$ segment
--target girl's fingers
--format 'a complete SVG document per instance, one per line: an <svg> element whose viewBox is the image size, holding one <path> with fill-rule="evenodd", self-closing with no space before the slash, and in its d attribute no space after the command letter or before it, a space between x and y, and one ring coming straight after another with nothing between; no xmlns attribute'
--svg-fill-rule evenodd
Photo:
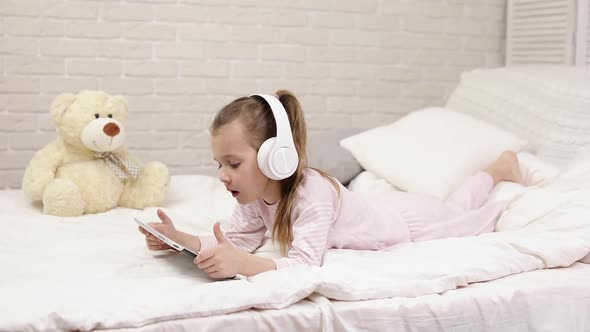
<svg viewBox="0 0 590 332"><path fill-rule="evenodd" d="M155 237L151 236L146 236L146 240L154 242L158 242L161 243L163 242L159 239Z"/></svg>
<svg viewBox="0 0 590 332"><path fill-rule="evenodd" d="M211 266L205 269L202 269L203 271L209 275L211 275L213 273L217 273L218 271L217 272L217 267L215 266Z"/></svg>
<svg viewBox="0 0 590 332"><path fill-rule="evenodd" d="M153 251L157 251L166 250L170 248L160 245L148 245L148 249Z"/></svg>
<svg viewBox="0 0 590 332"><path fill-rule="evenodd" d="M210 249L202 251L199 254L195 259L195 263L199 264L211 258L215 255L216 251L214 248L212 249Z"/></svg>
<svg viewBox="0 0 590 332"><path fill-rule="evenodd" d="M159 217L163 224L168 224L172 225L173 224L171 220L162 210L158 209L157 212L158 217Z"/></svg>
<svg viewBox="0 0 590 332"><path fill-rule="evenodd" d="M148 235L146 235L146 239L148 239L148 240L160 243L164 243L161 240L154 236L150 234Z"/></svg>
<svg viewBox="0 0 590 332"><path fill-rule="evenodd" d="M167 247L165 248L170 247L167 244L159 242L148 242L148 245L154 246Z"/></svg>
<svg viewBox="0 0 590 332"><path fill-rule="evenodd" d="M146 231L140 227L138 228L141 233L145 235L145 241L147 246L149 250L156 251L171 249L170 246L169 246L159 239Z"/></svg>
<svg viewBox="0 0 590 332"><path fill-rule="evenodd" d="M198 256L195 258L194 263L197 264L198 267L202 269L209 266L215 265L216 261L215 263L214 257L216 256L210 256L204 259L202 258L205 256L200 256L204 253L202 252L200 252Z"/></svg>
<svg viewBox="0 0 590 332"><path fill-rule="evenodd" d="M148 245L148 249L154 251L160 250L159 246L156 246Z"/></svg>
<svg viewBox="0 0 590 332"><path fill-rule="evenodd" d="M165 250L170 248L169 246L158 239L154 237L149 238L149 237L146 236L146 243L148 247L148 249L153 250Z"/></svg>
<svg viewBox="0 0 590 332"><path fill-rule="evenodd" d="M209 259L205 261L197 264L197 265L200 269L204 270L213 266L215 266L215 265L212 259Z"/></svg>
<svg viewBox="0 0 590 332"><path fill-rule="evenodd" d="M162 247L167 248L167 246L160 243L158 243L148 242L147 245L153 247Z"/></svg>

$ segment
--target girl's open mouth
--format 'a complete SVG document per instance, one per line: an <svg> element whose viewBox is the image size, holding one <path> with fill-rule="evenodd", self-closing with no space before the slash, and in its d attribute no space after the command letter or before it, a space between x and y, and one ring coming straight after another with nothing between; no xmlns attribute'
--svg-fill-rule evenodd
<svg viewBox="0 0 590 332"><path fill-rule="evenodd" d="M239 195L239 193L240 192L231 190L231 193L233 197L235 197Z"/></svg>

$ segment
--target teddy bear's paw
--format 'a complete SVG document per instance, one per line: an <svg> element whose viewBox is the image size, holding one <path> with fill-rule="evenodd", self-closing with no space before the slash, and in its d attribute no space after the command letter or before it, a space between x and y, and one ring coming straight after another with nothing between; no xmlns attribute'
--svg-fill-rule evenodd
<svg viewBox="0 0 590 332"><path fill-rule="evenodd" d="M43 193L43 199L44 213L52 215L67 217L74 216L81 216L84 212L85 204L79 189L77 185L71 181L66 179L55 179L48 184Z"/></svg>
<svg viewBox="0 0 590 332"><path fill-rule="evenodd" d="M167 167L163 164L159 162L150 162L143 166L139 177L133 182L128 184L122 193L119 205L125 207L141 209L152 206L159 206L164 200L168 191L170 180L170 175Z"/></svg>
<svg viewBox="0 0 590 332"><path fill-rule="evenodd" d="M143 168L140 176L146 177L150 179L154 186L167 186L170 180L170 176L168 168L161 162L154 161L146 164Z"/></svg>

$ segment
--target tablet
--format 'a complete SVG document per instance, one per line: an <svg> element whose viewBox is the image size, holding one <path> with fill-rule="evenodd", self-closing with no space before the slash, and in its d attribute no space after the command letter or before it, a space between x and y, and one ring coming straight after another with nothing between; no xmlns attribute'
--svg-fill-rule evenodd
<svg viewBox="0 0 590 332"><path fill-rule="evenodd" d="M167 244L171 247L176 250L184 253L194 258L200 253L197 250L196 252L179 244L173 240L165 236L150 226L136 218L134 218L135 222L142 228L162 241Z"/></svg>

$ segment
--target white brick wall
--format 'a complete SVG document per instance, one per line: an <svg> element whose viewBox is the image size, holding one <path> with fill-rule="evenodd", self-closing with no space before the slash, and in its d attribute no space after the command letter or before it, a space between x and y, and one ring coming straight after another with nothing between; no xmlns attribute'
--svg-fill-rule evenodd
<svg viewBox="0 0 590 332"><path fill-rule="evenodd" d="M75 92L82 89L99 89L126 96L130 104L129 145L144 161L156 159L168 164L174 173L213 173L207 131L213 113L233 98L255 92L271 92L280 88L290 89L301 97L311 131L320 131L335 127L369 127L391 121L414 109L428 105L441 105L458 80L460 73L475 67L502 66L506 0L289 0L273 1L251 0L0 0L0 188L19 188L24 169L33 153L55 137L55 130L48 113L51 100L60 92Z"/></svg>

